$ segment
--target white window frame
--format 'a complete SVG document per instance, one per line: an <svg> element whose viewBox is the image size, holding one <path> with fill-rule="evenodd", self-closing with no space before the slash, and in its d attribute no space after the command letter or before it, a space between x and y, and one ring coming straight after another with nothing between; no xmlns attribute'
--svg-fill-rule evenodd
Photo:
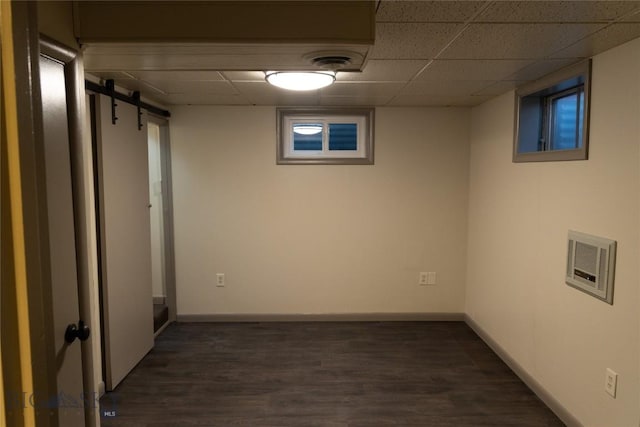
<svg viewBox="0 0 640 427"><path fill-rule="evenodd" d="M534 82L525 85L517 89L515 99L516 105L514 141L513 148L513 162L563 161L568 160L588 160L590 94L591 60L586 60L546 76ZM553 112L550 106L551 100L563 94L570 92L577 87L562 87L572 80L581 80L583 103L584 101L582 136L581 147L574 149L551 149L550 133ZM521 117L526 121L528 116L521 110L524 98L540 99L541 107L542 133L537 136L541 138L538 151L520 152L521 137L520 133Z"/></svg>
<svg viewBox="0 0 640 427"><path fill-rule="evenodd" d="M277 164L373 164L373 130L374 108L277 108ZM299 124L323 124L322 139L322 150L318 151L304 150L294 150L293 127ZM355 123L357 127L357 150L329 150L329 124L339 124L341 123Z"/></svg>

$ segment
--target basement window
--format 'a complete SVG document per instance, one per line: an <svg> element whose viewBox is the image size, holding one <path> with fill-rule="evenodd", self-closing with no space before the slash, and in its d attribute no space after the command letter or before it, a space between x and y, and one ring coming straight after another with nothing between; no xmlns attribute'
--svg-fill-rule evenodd
<svg viewBox="0 0 640 427"><path fill-rule="evenodd" d="M590 74L591 62L585 61L521 87L516 92L517 104L516 127L514 142L513 162L580 160L588 159L588 133Z"/></svg>
<svg viewBox="0 0 640 427"><path fill-rule="evenodd" d="M277 131L278 135L277 150L277 164L373 164L373 130L374 108L361 109L309 108L277 108Z"/></svg>

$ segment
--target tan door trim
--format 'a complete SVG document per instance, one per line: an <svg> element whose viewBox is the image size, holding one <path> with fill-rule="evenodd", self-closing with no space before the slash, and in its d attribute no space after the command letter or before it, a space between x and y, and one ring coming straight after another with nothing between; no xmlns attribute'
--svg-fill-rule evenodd
<svg viewBox="0 0 640 427"><path fill-rule="evenodd" d="M2 184L5 179L3 173L4 145L4 141L6 141L6 127L3 114L4 108L3 87L2 56L1 58L2 46L2 42L3 38L1 29L3 28L2 21L2 8L0 4L0 200L1 198L0 205L4 206L4 202L1 196L3 195ZM4 387L4 381L1 356L0 357L0 427L6 427L6 411ZM0 309L2 306L2 281L0 278ZM2 233L0 230L0 241L2 241L2 246L4 246L4 240L2 240ZM0 338L0 356L2 353L2 341ZM0 332L2 329L2 319L0 315ZM3 210L2 217L6 216ZM0 248L0 255L2 251Z"/></svg>
<svg viewBox="0 0 640 427"><path fill-rule="evenodd" d="M52 301L51 297L46 198L41 105L40 95L37 14L35 2L0 2L2 10L2 48L3 92L9 195L9 208L11 219L11 247L13 258L8 270L12 271L9 293L3 288L3 294L12 296L13 301L4 301L3 307L16 307L8 311L15 315L2 325L2 341L12 338L19 344L13 349L4 345L2 358L5 388L11 386L11 392L25 397L25 402L17 408L13 415L7 413L7 424L11 426L58 426L58 409L41 406L49 399L57 395L55 356L53 342ZM14 370L20 373L7 378Z"/></svg>
<svg viewBox="0 0 640 427"><path fill-rule="evenodd" d="M20 152L14 58L13 51L14 42L12 31L12 2L0 2L0 7L2 11L2 61L4 129L2 136L6 144L7 168L9 191L9 209L11 221L11 236L13 271L13 281L3 285L13 287L12 295L15 299L10 301L5 297L4 304L10 304L15 306L15 324L4 322L2 331L3 335L14 335L17 339L17 354L9 355L10 360L15 360L19 365L19 384L9 384L13 387L19 387L19 393L29 392L34 389L33 374L31 367L30 325L28 309L26 261L24 234L24 225L22 221L23 206L21 192ZM29 405L22 407L22 416L16 415L15 420L22 418L23 425L35 425L35 409ZM9 346L5 346L5 352L13 352ZM8 360L6 355L3 360ZM3 415L8 412L3 411Z"/></svg>

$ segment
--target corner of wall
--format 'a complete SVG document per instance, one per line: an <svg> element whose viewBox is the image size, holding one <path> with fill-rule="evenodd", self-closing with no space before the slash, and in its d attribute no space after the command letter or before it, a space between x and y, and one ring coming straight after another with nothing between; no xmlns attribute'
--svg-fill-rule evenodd
<svg viewBox="0 0 640 427"><path fill-rule="evenodd" d="M472 109L471 121L468 241L465 312L489 342L534 384L560 404L574 418L586 426L632 426L639 422L640 378L640 293L638 289L640 245L640 38L593 57L589 159L584 161L512 164L514 103L513 91ZM567 232L569 228L618 240L619 250L616 268L614 306L608 305L564 284ZM614 400L604 392L605 368L612 368L626 380L618 382L618 395ZM587 206L575 200L595 201Z"/></svg>

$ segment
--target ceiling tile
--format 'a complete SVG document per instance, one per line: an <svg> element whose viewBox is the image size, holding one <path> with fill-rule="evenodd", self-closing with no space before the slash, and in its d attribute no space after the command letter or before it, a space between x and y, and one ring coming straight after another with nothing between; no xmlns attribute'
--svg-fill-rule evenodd
<svg viewBox="0 0 640 427"><path fill-rule="evenodd" d="M449 96L463 96L470 95L488 86L494 82L490 81L465 81L443 80L434 81L412 82L405 86L400 93L400 95L426 95Z"/></svg>
<svg viewBox="0 0 640 427"><path fill-rule="evenodd" d="M481 1L417 1L395 0L383 0L381 3L376 15L376 20L378 23L385 22L465 22L475 15L482 7L487 2Z"/></svg>
<svg viewBox="0 0 640 427"><path fill-rule="evenodd" d="M636 1L431 1L381 0L378 7L375 45L340 46L358 53L357 72L338 72L336 84L328 88L311 92L289 92L272 87L265 82L263 70L296 70L314 68L304 56L310 52L332 50L332 45L293 43L286 44L262 43L245 44L177 43L160 44L134 43L87 44L83 50L87 74L92 73L99 79L113 79L123 91L139 90L143 96L164 104L273 105L474 105L517 86L640 36L640 0Z"/></svg>
<svg viewBox="0 0 640 427"><path fill-rule="evenodd" d="M396 106L448 106L465 107L478 105L492 98L491 96L453 96L415 95L401 95L392 100L389 105Z"/></svg>
<svg viewBox="0 0 640 427"><path fill-rule="evenodd" d="M559 58L565 58L590 57L631 40L640 37L640 23L620 23L611 25L592 35L568 47L553 54L552 57Z"/></svg>
<svg viewBox="0 0 640 427"><path fill-rule="evenodd" d="M114 81L117 90L118 88L125 89L132 92L134 91L138 91L144 94L148 94L151 93L163 95L165 94L164 92L155 88L152 88L142 82L138 80L128 78L124 79L119 79L115 78Z"/></svg>
<svg viewBox="0 0 640 427"><path fill-rule="evenodd" d="M621 19L621 22L640 22L640 8L637 9L637 10L633 12Z"/></svg>
<svg viewBox="0 0 640 427"><path fill-rule="evenodd" d="M155 80L153 81L145 82L156 88L168 94L181 93L201 93L227 95L235 94L236 92L232 85L228 82L224 81L200 81L178 80Z"/></svg>
<svg viewBox="0 0 640 427"><path fill-rule="evenodd" d="M539 22L558 23L581 22L608 22L619 18L635 9L640 8L640 1L496 1L480 13L474 22Z"/></svg>
<svg viewBox="0 0 640 427"><path fill-rule="evenodd" d="M336 77L338 81L408 81L429 62L426 60L369 60L366 64L362 72L339 72Z"/></svg>
<svg viewBox="0 0 640 427"><path fill-rule="evenodd" d="M320 105L325 105L330 106L334 105L347 106L382 106L387 104L392 98L392 96L379 97L375 96L327 96L321 95L320 100Z"/></svg>
<svg viewBox="0 0 640 427"><path fill-rule="evenodd" d="M391 96L399 92L404 87L406 83L369 83L347 82L336 82L336 83L321 90L321 95L340 96Z"/></svg>
<svg viewBox="0 0 640 427"><path fill-rule="evenodd" d="M466 30L443 52L439 59L531 59L542 58L570 45L603 27L605 24L470 24Z"/></svg>
<svg viewBox="0 0 640 427"><path fill-rule="evenodd" d="M127 95L131 95L135 91L140 92L142 99L146 102L154 102L162 104L166 104L166 93L141 81L133 79L114 79L116 90Z"/></svg>
<svg viewBox="0 0 640 427"><path fill-rule="evenodd" d="M548 74L580 61L583 59L569 58L571 59L548 59L536 62L506 77L506 80L523 81L529 81L536 80Z"/></svg>
<svg viewBox="0 0 640 427"><path fill-rule="evenodd" d="M504 94L505 93L516 88L521 85L526 83L526 81L498 81L489 86L486 87L473 94L475 96L490 96L492 97Z"/></svg>
<svg viewBox="0 0 640 427"><path fill-rule="evenodd" d="M433 80L499 80L532 63L532 60L435 60L414 80L419 82Z"/></svg>
<svg viewBox="0 0 640 427"><path fill-rule="evenodd" d="M191 104L198 105L251 105L249 101L244 97L240 95L225 95L201 93L190 93L186 94L173 94L167 95L165 103L172 105L187 105Z"/></svg>
<svg viewBox="0 0 640 427"><path fill-rule="evenodd" d="M151 82L158 81L168 81L172 80L189 81L222 81L224 79L220 73L216 71L163 71L156 70L152 71L132 71L128 73L138 79Z"/></svg>
<svg viewBox="0 0 640 427"><path fill-rule="evenodd" d="M260 82L234 82L234 85L240 93L246 97L250 103L257 105L290 105L311 106L319 104L319 91L308 91L300 92L288 91L276 88L272 86L265 81Z"/></svg>
<svg viewBox="0 0 640 427"><path fill-rule="evenodd" d="M435 57L453 38L463 28L463 24L456 24L438 23L434 24L424 23L409 23L405 24L387 23L376 24L376 42L369 57L371 59L430 59Z"/></svg>
<svg viewBox="0 0 640 427"><path fill-rule="evenodd" d="M116 80L123 80L136 79L133 75L127 72L123 71L105 71L95 70L87 73L105 80L111 79Z"/></svg>
<svg viewBox="0 0 640 427"><path fill-rule="evenodd" d="M265 73L262 71L224 71L222 73L225 78L231 81L248 81L261 82L265 81Z"/></svg>
<svg viewBox="0 0 640 427"><path fill-rule="evenodd" d="M168 93L160 88L159 88L148 83L143 81L139 81L140 85L140 89L141 93L146 94L152 93L160 96L164 96L168 94Z"/></svg>

